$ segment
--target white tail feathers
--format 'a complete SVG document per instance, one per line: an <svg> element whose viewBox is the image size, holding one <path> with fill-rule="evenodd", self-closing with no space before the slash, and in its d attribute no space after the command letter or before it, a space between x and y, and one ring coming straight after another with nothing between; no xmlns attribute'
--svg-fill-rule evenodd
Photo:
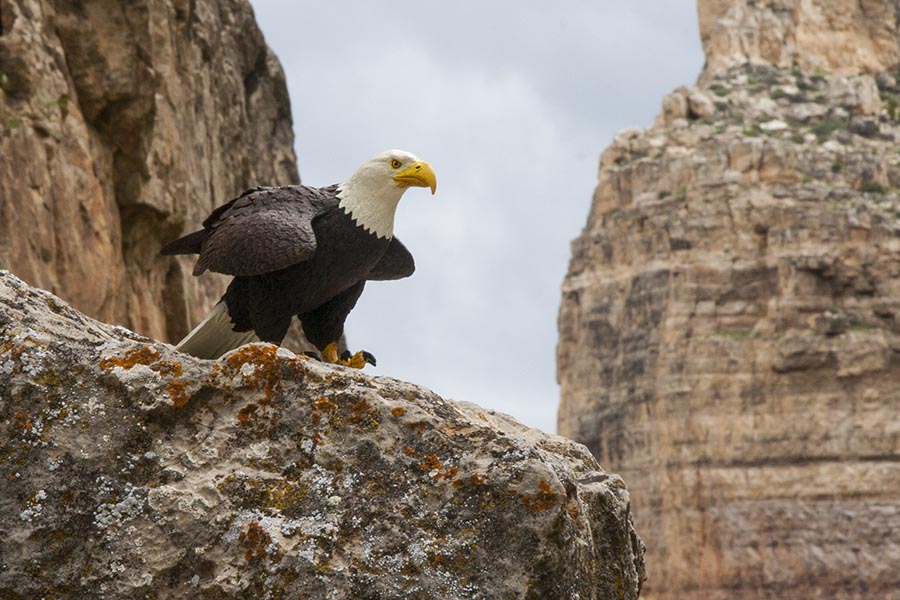
<svg viewBox="0 0 900 600"><path fill-rule="evenodd" d="M177 350L187 353L199 358L210 359L216 359L227 352L247 343L260 341L252 331L242 332L235 332L224 301L220 301L200 323L176 346Z"/></svg>

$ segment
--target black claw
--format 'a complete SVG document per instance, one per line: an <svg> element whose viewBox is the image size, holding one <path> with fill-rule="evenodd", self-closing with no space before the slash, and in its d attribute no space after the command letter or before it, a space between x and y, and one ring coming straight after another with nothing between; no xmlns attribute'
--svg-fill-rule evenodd
<svg viewBox="0 0 900 600"><path fill-rule="evenodd" d="M342 352L339 358L345 361L350 359L352 355L348 350L344 350L346 351Z"/></svg>
<svg viewBox="0 0 900 600"><path fill-rule="evenodd" d="M376 366L376 360L375 356L367 351L363 350L362 353L363 357L367 363L371 364L372 366Z"/></svg>
<svg viewBox="0 0 900 600"><path fill-rule="evenodd" d="M313 351L305 351L304 354L305 355L309 357L317 360L322 361L323 359L320 353Z"/></svg>

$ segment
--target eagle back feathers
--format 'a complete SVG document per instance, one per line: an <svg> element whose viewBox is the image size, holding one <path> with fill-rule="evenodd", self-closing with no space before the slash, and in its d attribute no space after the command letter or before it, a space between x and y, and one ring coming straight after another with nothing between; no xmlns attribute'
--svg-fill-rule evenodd
<svg viewBox="0 0 900 600"><path fill-rule="evenodd" d="M234 200L216 209L203 223L207 235L203 240L194 274L199 275L206 270L236 276L258 275L282 269L305 260L315 252L316 242L312 224L314 218L329 209L337 206L336 186L318 189L304 186L286 186L270 188L256 188L246 192Z"/></svg>

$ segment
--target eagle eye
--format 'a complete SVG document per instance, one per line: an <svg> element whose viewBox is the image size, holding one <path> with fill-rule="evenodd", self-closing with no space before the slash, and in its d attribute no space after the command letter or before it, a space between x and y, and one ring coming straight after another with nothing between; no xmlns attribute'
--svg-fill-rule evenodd
<svg viewBox="0 0 900 600"><path fill-rule="evenodd" d="M393 169L397 169L401 166L401 162L397 159L393 159L390 161L390 165Z"/></svg>

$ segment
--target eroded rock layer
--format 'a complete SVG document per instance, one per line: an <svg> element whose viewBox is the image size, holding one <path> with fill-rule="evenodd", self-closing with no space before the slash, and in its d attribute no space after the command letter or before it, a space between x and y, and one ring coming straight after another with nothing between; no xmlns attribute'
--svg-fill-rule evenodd
<svg viewBox="0 0 900 600"><path fill-rule="evenodd" d="M527 428L508 417L466 403L450 402L414 385L321 363L266 344L247 345L216 361L201 361L123 329L95 322L53 296L0 271L0 526L0 598L278 598L461 599L532 598L637 599L643 575L642 547L631 523L629 495L618 476L605 473L583 445Z"/></svg>
<svg viewBox="0 0 900 600"><path fill-rule="evenodd" d="M623 131L602 155L599 184L584 233L575 241L559 318L558 374L562 389L558 431L587 445L602 463L620 472L633 494L635 521L647 545L647 599L834 598L900 598L900 478L900 153L900 89L893 74L843 76L822 71L743 65L707 75L701 87L680 89L663 100L663 114L651 129Z"/></svg>
<svg viewBox="0 0 900 600"><path fill-rule="evenodd" d="M122 324L157 339L178 340L224 290L223 278L192 279L190 263L157 256L161 246L190 227L196 227L210 210L252 185L297 183L289 103L281 66L264 42L247 0L181 0L121 2L117 0L0 0L0 263L33 284L54 291L91 316Z"/></svg>

